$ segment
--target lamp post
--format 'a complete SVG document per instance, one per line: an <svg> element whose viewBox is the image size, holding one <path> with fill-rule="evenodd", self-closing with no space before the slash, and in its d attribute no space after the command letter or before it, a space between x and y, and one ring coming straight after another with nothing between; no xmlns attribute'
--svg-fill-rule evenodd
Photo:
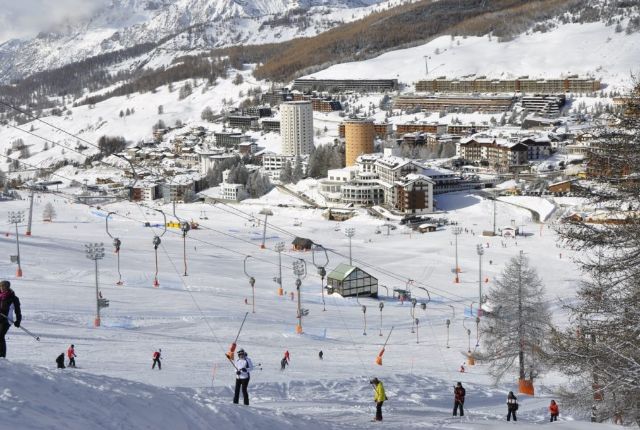
<svg viewBox="0 0 640 430"><path fill-rule="evenodd" d="M382 311L384 307L384 303L382 302L379 303L380 317L380 327L379 336L382 336Z"/></svg>
<svg viewBox="0 0 640 430"><path fill-rule="evenodd" d="M95 265L95 274L96 296L96 316L94 322L94 327L99 327L101 323L100 312L101 307L107 307L108 303L103 298L102 302L101 299L99 290L98 267L98 260L104 258L105 253L103 243L90 243L85 245L85 250L87 258L94 261Z"/></svg>
<svg viewBox="0 0 640 430"><path fill-rule="evenodd" d="M266 230L267 226L267 217L273 215L273 213L270 209L266 208L263 208L258 214L265 215L263 231L263 237L261 247L261 249L265 249Z"/></svg>
<svg viewBox="0 0 640 430"><path fill-rule="evenodd" d="M355 234L355 228L351 227L345 229L345 234L349 239L349 263L351 267L352 265L352 243L351 239Z"/></svg>
<svg viewBox="0 0 640 430"><path fill-rule="evenodd" d="M274 250L278 253L278 265L279 269L278 276L275 280L278 284L279 286L278 291L278 295L281 296L283 295L282 280L282 267L281 254L285 247L285 246L284 242L279 242L274 246Z"/></svg>
<svg viewBox="0 0 640 430"><path fill-rule="evenodd" d="M367 325L366 320L366 311L367 309L365 305L362 305L362 309L364 322L364 328L363 335L367 336L366 335L366 329Z"/></svg>
<svg viewBox="0 0 640 430"><path fill-rule="evenodd" d="M482 257L484 253L484 249L482 245L478 244L476 248L478 256L479 256L479 279L478 283L479 289L479 302L477 314L478 317L482 316L482 301L483 303L482 296Z"/></svg>
<svg viewBox="0 0 640 430"><path fill-rule="evenodd" d="M458 237L462 232L462 228L460 227L454 227L452 231L455 237L455 275L456 273L455 279L455 283L460 283L459 278L460 268L458 262Z"/></svg>
<svg viewBox="0 0 640 430"><path fill-rule="evenodd" d="M16 277L22 277L23 273L21 267L21 262L19 242L18 224L22 223L24 220L24 211L19 211L15 212L11 211L13 212L9 212L8 217L9 223L15 224L16 237L17 257L17 261L18 267L16 273Z"/></svg>
<svg viewBox="0 0 640 430"><path fill-rule="evenodd" d="M306 262L302 259L297 259L293 264L293 272L296 277L295 286L296 284L298 302L297 303L297 315L298 323L296 327L296 333L302 334L302 323L303 311L301 307L301 290L302 280L306 275Z"/></svg>
<svg viewBox="0 0 640 430"><path fill-rule="evenodd" d="M416 343L419 344L419 328L418 330L419 324L419 319L417 318L415 318L416 332Z"/></svg>

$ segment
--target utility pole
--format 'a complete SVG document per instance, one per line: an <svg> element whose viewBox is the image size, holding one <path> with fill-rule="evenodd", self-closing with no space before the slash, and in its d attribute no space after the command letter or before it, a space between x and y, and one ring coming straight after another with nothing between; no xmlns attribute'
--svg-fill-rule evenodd
<svg viewBox="0 0 640 430"><path fill-rule="evenodd" d="M419 328L418 330L419 324L419 319L417 318L415 318L416 332L416 343L419 344Z"/></svg>
<svg viewBox="0 0 640 430"><path fill-rule="evenodd" d="M34 200L34 190L35 189L31 188L30 197L29 195L30 200L29 213L28 218L27 229L25 235L27 236L31 236L32 219Z"/></svg>
<svg viewBox="0 0 640 430"><path fill-rule="evenodd" d="M87 258L94 261L95 265L95 274L96 296L96 316L94 322L94 327L99 327L101 323L100 311L101 307L108 307L108 301L100 297L99 287L98 268L98 260L104 258L105 252L104 248L103 243L90 243L85 245L85 250Z"/></svg>
<svg viewBox="0 0 640 430"><path fill-rule="evenodd" d="M285 246L284 242L279 242L274 246L274 250L278 253L278 261L279 269L278 276L275 280L278 284L279 286L278 291L278 295L281 296L283 295L282 280L282 267L281 254L285 247Z"/></svg>
<svg viewBox="0 0 640 430"><path fill-rule="evenodd" d="M477 253L479 257L479 285L478 283L479 289L479 302L477 314L478 317L482 316L482 304L483 300L482 291L482 257L484 253L484 249L482 245L478 243L477 248Z"/></svg>
<svg viewBox="0 0 640 430"><path fill-rule="evenodd" d="M16 240L17 256L16 256L18 267L16 273L16 277L21 278L23 274L21 267L21 260L19 243L19 239L18 224L21 224L24 220L24 211L19 211L15 212L11 211L13 212L9 212L8 217L9 223L15 224Z"/></svg>
<svg viewBox="0 0 640 430"><path fill-rule="evenodd" d="M426 71L426 75L424 76L428 77L429 70L428 65L428 59L431 57L427 56L424 56L425 66Z"/></svg>
<svg viewBox="0 0 640 430"><path fill-rule="evenodd" d="M296 334L303 334L302 323L303 311L301 307L301 290L302 280L306 275L306 262L302 259L297 259L293 264L293 272L297 279L296 279L295 283L297 291L298 302L297 303L297 315L298 323L296 327Z"/></svg>
<svg viewBox="0 0 640 430"><path fill-rule="evenodd" d="M351 239L355 234L355 228L351 227L345 229L345 234L349 239L349 263L351 267L352 265L352 243Z"/></svg>
<svg viewBox="0 0 640 430"><path fill-rule="evenodd" d="M273 215L273 213L271 210L267 208L263 208L259 213L260 214L265 215L263 231L263 236L262 240L261 249L265 249L266 232L267 226L267 217Z"/></svg>
<svg viewBox="0 0 640 430"><path fill-rule="evenodd" d="M452 233L454 234L455 238L455 275L456 273L455 279L455 283L460 283L459 278L460 268L458 262L458 236L463 232L462 227L456 227L458 226L454 227L453 226Z"/></svg>
<svg viewBox="0 0 640 430"><path fill-rule="evenodd" d="M493 204L493 234L495 237L496 233L496 229L497 211L497 195L494 195Z"/></svg>

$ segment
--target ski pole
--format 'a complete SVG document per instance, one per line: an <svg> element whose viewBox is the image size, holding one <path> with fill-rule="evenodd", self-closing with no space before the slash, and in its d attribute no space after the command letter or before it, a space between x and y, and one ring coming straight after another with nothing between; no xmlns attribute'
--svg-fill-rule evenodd
<svg viewBox="0 0 640 430"><path fill-rule="evenodd" d="M237 342L241 333L243 327L249 312L246 312L241 325L239 329L236 337L234 341L231 345L229 352L225 354L229 360L233 359L237 344Z"/></svg>
<svg viewBox="0 0 640 430"><path fill-rule="evenodd" d="M18 328L19 328L32 337L37 341L40 341L40 337L34 334L30 331L20 325ZM0 317L1 316L8 320L11 324L15 325L15 324L14 320L7 316L7 315L0 313Z"/></svg>

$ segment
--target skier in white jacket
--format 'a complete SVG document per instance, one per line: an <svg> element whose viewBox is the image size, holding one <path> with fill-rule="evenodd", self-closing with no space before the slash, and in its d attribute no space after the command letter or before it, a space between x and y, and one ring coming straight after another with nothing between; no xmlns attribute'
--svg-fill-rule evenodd
<svg viewBox="0 0 640 430"><path fill-rule="evenodd" d="M253 364L251 360L243 349L241 349L237 352L238 358L235 362L236 372L236 379L235 392L233 401L234 405L239 403L240 388L242 388L242 392L244 401L244 405L249 405L248 386L250 378L250 373L253 369Z"/></svg>

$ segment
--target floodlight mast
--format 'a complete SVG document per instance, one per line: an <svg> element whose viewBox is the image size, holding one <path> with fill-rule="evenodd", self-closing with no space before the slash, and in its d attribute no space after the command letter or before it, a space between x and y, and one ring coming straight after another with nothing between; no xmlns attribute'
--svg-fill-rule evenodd
<svg viewBox="0 0 640 430"><path fill-rule="evenodd" d="M306 266L306 261L302 259L299 259L293 262L293 272L296 277L295 285L296 285L298 301L297 302L297 315L298 323L296 327L296 333L301 334L303 333L302 324L303 311L301 307L301 290L302 280L306 277L307 273Z"/></svg>
<svg viewBox="0 0 640 430"><path fill-rule="evenodd" d="M349 265L352 266L352 238L355 234L356 231L354 227L350 227L345 229L345 234L349 239Z"/></svg>

